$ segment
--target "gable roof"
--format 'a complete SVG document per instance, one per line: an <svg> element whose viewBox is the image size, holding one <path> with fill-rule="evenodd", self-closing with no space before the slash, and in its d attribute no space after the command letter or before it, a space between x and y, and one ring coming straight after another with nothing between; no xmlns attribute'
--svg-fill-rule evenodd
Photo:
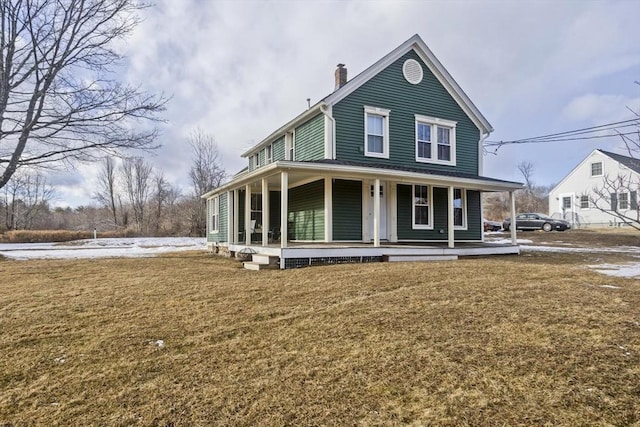
<svg viewBox="0 0 640 427"><path fill-rule="evenodd" d="M267 137L244 152L240 157L246 157L279 138L287 131L318 113L324 113L323 107L332 106L345 98L387 67L413 49L416 53L456 102L482 132L487 135L494 130L492 126L435 56L417 33L399 46L350 80L346 84L325 97L315 104L273 132Z"/></svg>
<svg viewBox="0 0 640 427"><path fill-rule="evenodd" d="M635 158L614 153L599 149L597 151L601 152L602 154L606 155L616 161L635 172L640 174L640 159Z"/></svg>

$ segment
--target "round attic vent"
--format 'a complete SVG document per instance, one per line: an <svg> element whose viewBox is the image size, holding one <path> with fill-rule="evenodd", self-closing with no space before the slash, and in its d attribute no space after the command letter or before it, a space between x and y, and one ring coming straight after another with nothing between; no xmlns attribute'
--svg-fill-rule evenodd
<svg viewBox="0 0 640 427"><path fill-rule="evenodd" d="M423 77L423 70L420 64L416 60L412 59L409 59L404 62L403 67L403 74L405 78L409 83L414 84L418 84L422 81Z"/></svg>

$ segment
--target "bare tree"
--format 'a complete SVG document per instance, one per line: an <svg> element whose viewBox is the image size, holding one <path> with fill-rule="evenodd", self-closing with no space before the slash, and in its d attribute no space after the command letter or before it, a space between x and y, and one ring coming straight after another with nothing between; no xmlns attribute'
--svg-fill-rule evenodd
<svg viewBox="0 0 640 427"><path fill-rule="evenodd" d="M109 209L113 220L114 229L118 227L118 221L116 199L117 201L116 186L116 165L114 160L111 156L105 158L98 176L98 188L93 197L97 201L103 206Z"/></svg>
<svg viewBox="0 0 640 427"><path fill-rule="evenodd" d="M205 133L200 129L196 129L188 138L188 142L191 147L193 156L192 163L189 174L191 180L193 193L189 204L191 207L191 234L202 235L206 232L206 202L200 198L201 195L215 188L220 186L226 177L226 172L222 166L220 154L215 140L212 136Z"/></svg>
<svg viewBox="0 0 640 427"><path fill-rule="evenodd" d="M117 80L114 70L123 57L114 49L114 43L128 35L140 21L137 14L144 6L136 0L1 0L0 5L0 188L4 187L18 169L27 166L45 166L54 167L62 162L87 161L105 153L116 154L128 149L152 149L157 132L156 126L143 126L141 122L156 121L166 102L164 98L143 93L139 88L126 86Z"/></svg>
<svg viewBox="0 0 640 427"><path fill-rule="evenodd" d="M43 174L39 172L29 171L26 170L14 175L11 180L6 186L2 188L2 196L3 200L2 207L4 211L5 227L10 230L17 229L31 229L34 221L38 216L48 213L48 203L53 199L54 193L53 189L48 183Z"/></svg>
<svg viewBox="0 0 640 427"><path fill-rule="evenodd" d="M133 212L134 221L139 232L147 232L147 207L151 191L153 172L153 167L140 158L134 159L126 159L122 165L122 174L127 196Z"/></svg>

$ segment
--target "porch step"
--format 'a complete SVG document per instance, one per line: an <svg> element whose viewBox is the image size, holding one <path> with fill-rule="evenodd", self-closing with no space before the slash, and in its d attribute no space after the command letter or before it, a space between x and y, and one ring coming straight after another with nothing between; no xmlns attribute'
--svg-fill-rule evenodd
<svg viewBox="0 0 640 427"><path fill-rule="evenodd" d="M459 255L412 255L408 254L406 255L383 255L383 262L404 262L427 261L442 261L457 260Z"/></svg>
<svg viewBox="0 0 640 427"><path fill-rule="evenodd" d="M257 271L265 269L275 269L279 268L278 263L279 257L272 256L261 254L252 254L252 261L243 262L243 267L248 270L253 270Z"/></svg>

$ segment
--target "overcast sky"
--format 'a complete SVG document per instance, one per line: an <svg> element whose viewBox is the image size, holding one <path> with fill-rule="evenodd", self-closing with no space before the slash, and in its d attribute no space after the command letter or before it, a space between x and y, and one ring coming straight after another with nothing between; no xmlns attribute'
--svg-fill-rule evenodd
<svg viewBox="0 0 640 427"><path fill-rule="evenodd" d="M197 127L216 138L226 170L233 174L246 165L240 154L307 108L307 97L314 103L333 91L335 65L345 63L352 78L417 32L496 130L488 140L511 140L575 129L632 118L628 107L640 112L640 68L640 2L635 0L611 1L256 1L154 0L154 6L143 11L143 20L124 47L129 61L122 78L132 84L141 84L145 90L171 96L159 142L163 147L147 159L175 185L187 188L190 154L185 138ZM620 140L615 139L509 146L485 157L485 176L520 181L517 164L525 160L534 163L534 182L546 185L556 183L596 147L618 152ZM59 196L54 204L75 206L92 203L95 166L85 165L52 178Z"/></svg>

